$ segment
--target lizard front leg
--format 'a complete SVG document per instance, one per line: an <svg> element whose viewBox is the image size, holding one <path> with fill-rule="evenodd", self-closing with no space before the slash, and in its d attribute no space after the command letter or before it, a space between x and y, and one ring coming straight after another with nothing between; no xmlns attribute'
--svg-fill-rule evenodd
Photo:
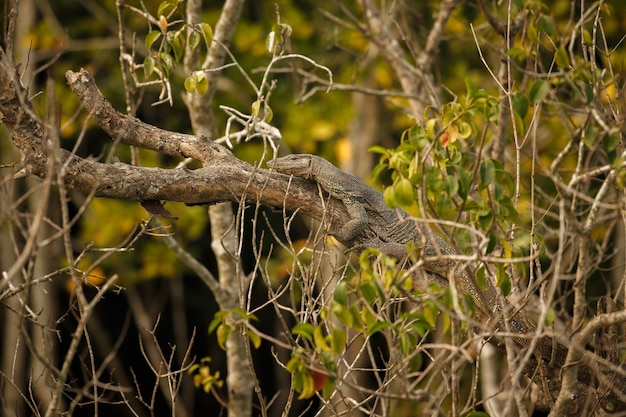
<svg viewBox="0 0 626 417"><path fill-rule="evenodd" d="M341 198L340 196L335 196L340 198L346 207L351 219L340 228L337 230L331 230L328 232L341 242L347 242L355 238L364 230L368 223L369 217L363 205L358 201L350 197Z"/></svg>

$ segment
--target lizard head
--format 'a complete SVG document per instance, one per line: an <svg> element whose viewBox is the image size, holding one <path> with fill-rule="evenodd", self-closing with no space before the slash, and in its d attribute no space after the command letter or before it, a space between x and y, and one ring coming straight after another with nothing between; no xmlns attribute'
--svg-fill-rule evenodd
<svg viewBox="0 0 626 417"><path fill-rule="evenodd" d="M268 167L278 172L289 174L307 179L312 179L312 156L308 154L292 154L286 156L274 159L267 162Z"/></svg>

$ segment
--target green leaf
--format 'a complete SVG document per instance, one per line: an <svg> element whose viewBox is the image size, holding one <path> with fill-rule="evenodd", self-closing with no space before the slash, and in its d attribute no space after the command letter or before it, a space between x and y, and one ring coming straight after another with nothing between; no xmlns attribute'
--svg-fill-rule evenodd
<svg viewBox="0 0 626 417"><path fill-rule="evenodd" d="M150 50L155 41L161 36L162 32L157 30L152 30L154 31L149 32L146 37L145 40L145 45L148 50Z"/></svg>
<svg viewBox="0 0 626 417"><path fill-rule="evenodd" d="M201 37L199 33L195 31L191 31L189 34L188 39L188 43L189 49L193 51L199 45L200 41L200 37Z"/></svg>
<svg viewBox="0 0 626 417"><path fill-rule="evenodd" d="M329 400L332 395L335 391L335 385L332 379L328 377L328 379L322 390L322 395L325 400Z"/></svg>
<svg viewBox="0 0 626 417"><path fill-rule="evenodd" d="M169 78L172 72L174 65L174 61L170 55L166 53L161 53L159 56L161 63L162 69L164 72L166 77Z"/></svg>
<svg viewBox="0 0 626 417"><path fill-rule="evenodd" d="M496 278L497 282L496 283L498 287L500 287L502 292L504 296L508 296L511 291L511 283L510 278L506 272L505 268L502 264L498 264L496 271Z"/></svg>
<svg viewBox="0 0 626 417"><path fill-rule="evenodd" d="M209 325L208 330L208 334L212 333L224 320L224 318L227 312L225 311L217 311L219 312L215 313L214 317Z"/></svg>
<svg viewBox="0 0 626 417"><path fill-rule="evenodd" d="M174 60L178 63L181 59L183 54L184 48L184 34L182 30L179 30L175 32L168 32L166 39L174 55Z"/></svg>
<svg viewBox="0 0 626 417"><path fill-rule="evenodd" d="M426 146L428 141L426 135L424 135L424 129L420 126L416 124L410 128L408 133L409 141L418 151L422 151Z"/></svg>
<svg viewBox="0 0 626 417"><path fill-rule="evenodd" d="M569 69L570 67L570 60L568 54L566 50L563 46L560 46L557 50L555 56L555 61L558 67L562 68L563 69Z"/></svg>
<svg viewBox="0 0 626 417"><path fill-rule="evenodd" d="M437 319L440 312L439 308L437 307L433 304L429 304L424 306L423 310L423 314L426 321L433 329L435 327L437 323Z"/></svg>
<svg viewBox="0 0 626 417"><path fill-rule="evenodd" d="M479 169L480 181L479 189L481 190L484 189L491 184L495 176L495 166L493 160L489 159L485 159L481 164Z"/></svg>
<svg viewBox="0 0 626 417"><path fill-rule="evenodd" d="M538 25L539 29L551 37L555 35L556 35L556 27L552 18L546 15L541 15Z"/></svg>
<svg viewBox="0 0 626 417"><path fill-rule="evenodd" d="M331 344L332 351L334 354L338 354L342 352L345 348L346 344L346 333L342 329L338 327L334 327L332 331Z"/></svg>
<svg viewBox="0 0 626 417"><path fill-rule="evenodd" d="M616 183L619 187L626 188L626 171L621 170L618 175L616 179ZM613 163L615 167L616 162L620 162L620 166L625 161L621 158L615 158L617 159Z"/></svg>
<svg viewBox="0 0 626 417"><path fill-rule="evenodd" d="M169 14L169 13L175 9L176 3L174 2L168 1L164 1L159 4L158 9L157 16L161 16L161 15L165 16Z"/></svg>
<svg viewBox="0 0 626 417"><path fill-rule="evenodd" d="M342 305L338 303L332 303L331 309L333 313L341 323L348 327L353 327L353 319L346 306Z"/></svg>
<svg viewBox="0 0 626 417"><path fill-rule="evenodd" d="M478 209L480 207L477 201L472 198L468 198L465 203L464 210L467 211L474 211Z"/></svg>
<svg viewBox="0 0 626 417"><path fill-rule="evenodd" d="M404 332L399 335L399 345L402 356L407 357L414 349L417 344L417 339L415 335L409 332Z"/></svg>
<svg viewBox="0 0 626 417"><path fill-rule="evenodd" d="M308 323L298 323L293 327L291 331L293 335L301 336L307 340L312 343L313 341L313 335L314 327L312 324Z"/></svg>
<svg viewBox="0 0 626 417"><path fill-rule="evenodd" d="M464 305L467 313L470 317L473 316L476 310L476 306L473 298L469 294L465 294L463 298Z"/></svg>
<svg viewBox="0 0 626 417"><path fill-rule="evenodd" d="M465 87L467 92L466 97L469 99L475 99L478 94L479 89L472 81L470 77L465 77L464 79Z"/></svg>
<svg viewBox="0 0 626 417"><path fill-rule="evenodd" d="M416 353L410 358L409 363L409 370L412 372L417 372L421 370L422 369L423 361L422 355L420 353Z"/></svg>
<svg viewBox="0 0 626 417"><path fill-rule="evenodd" d="M367 329L368 336L369 335L371 335L382 330L392 326L393 325L389 322L383 321L378 321L372 326Z"/></svg>
<svg viewBox="0 0 626 417"><path fill-rule="evenodd" d="M439 330L443 333L447 333L450 329L451 325L451 319L450 314L441 314L441 321L442 325L437 329Z"/></svg>
<svg viewBox="0 0 626 417"><path fill-rule="evenodd" d="M382 172L383 172L387 170L387 166L383 163L380 163L376 165L372 171L371 176L374 181Z"/></svg>
<svg viewBox="0 0 626 417"><path fill-rule="evenodd" d="M316 348L322 351L329 351L332 349L331 348L328 344L324 335L323 336L322 326L320 325L316 327L315 326L313 333L313 338L314 344Z"/></svg>
<svg viewBox="0 0 626 417"><path fill-rule="evenodd" d="M153 74L155 66L155 61L153 57L149 56L148 56L144 58L143 66L144 74L145 78L147 79Z"/></svg>
<svg viewBox="0 0 626 417"><path fill-rule="evenodd" d="M583 141L586 146L590 149L594 146L599 133L599 128L595 126L590 127L584 131Z"/></svg>
<svg viewBox="0 0 626 417"><path fill-rule="evenodd" d="M255 348L256 349L258 349L260 346L262 341L260 336L256 333L252 331L246 331L246 334L249 339Z"/></svg>
<svg viewBox="0 0 626 417"><path fill-rule="evenodd" d="M426 187L429 192L435 192L440 191L443 185L443 179L441 171L435 167L428 167L426 174Z"/></svg>
<svg viewBox="0 0 626 417"><path fill-rule="evenodd" d="M383 192L384 199L387 206L392 207L397 207L398 205L395 195L394 187L386 187Z"/></svg>
<svg viewBox="0 0 626 417"><path fill-rule="evenodd" d="M426 131L428 138L433 139L437 136L437 119L433 118L427 120L426 125ZM417 149L421 151L423 148L421 149Z"/></svg>
<svg viewBox="0 0 626 417"><path fill-rule="evenodd" d="M334 291L333 293L333 297L334 301L342 305L347 305L347 284L343 281L336 286Z"/></svg>
<svg viewBox="0 0 626 417"><path fill-rule="evenodd" d="M206 77L202 77L196 84L196 89L199 95L203 95L208 91L209 85L208 79Z"/></svg>
<svg viewBox="0 0 626 417"><path fill-rule="evenodd" d="M603 136L602 142L602 146L605 152L609 153L615 150L620 141L620 137L619 130L616 129Z"/></svg>
<svg viewBox="0 0 626 417"><path fill-rule="evenodd" d="M531 22L528 26L527 33L531 43L536 44L540 43L538 30L537 29L536 25L535 25Z"/></svg>
<svg viewBox="0 0 626 417"><path fill-rule="evenodd" d="M458 137L463 140L464 140L470 137L472 133L472 127L470 123L464 122L462 122L458 124Z"/></svg>
<svg viewBox="0 0 626 417"><path fill-rule="evenodd" d="M360 310L357 306L353 306L348 309L349 315L350 313L351 319L352 327L359 330L363 328L363 324L361 319Z"/></svg>
<svg viewBox="0 0 626 417"><path fill-rule="evenodd" d="M224 350L226 350L226 342L232 330L231 327L226 324L222 323L217 328L216 334L217 338L217 341L220 347Z"/></svg>
<svg viewBox="0 0 626 417"><path fill-rule="evenodd" d="M448 195L448 196L453 197L457 195L459 191L459 179L453 176L446 176L444 186L445 190Z"/></svg>
<svg viewBox="0 0 626 417"><path fill-rule="evenodd" d="M425 321L425 319L421 319L416 321L411 324L411 329L417 333L421 338L425 337L426 333L431 330L432 330L433 326L432 326Z"/></svg>
<svg viewBox="0 0 626 417"><path fill-rule="evenodd" d="M185 90L189 93L193 93L195 91L196 87L196 82L194 78L192 77L186 77L184 81L184 86Z"/></svg>
<svg viewBox="0 0 626 417"><path fill-rule="evenodd" d="M274 54L277 47L277 44L280 43L280 35L276 33L276 32L272 30L266 37L266 41L265 42L266 48L269 53Z"/></svg>
<svg viewBox="0 0 626 417"><path fill-rule="evenodd" d="M529 105L528 100L524 94L520 92L516 92L512 97L512 103L513 109L522 119L526 117L528 110Z"/></svg>
<svg viewBox="0 0 626 417"><path fill-rule="evenodd" d="M540 102L544 100L547 96L549 92L550 87L547 81L543 80L537 80L531 88L529 96L531 103L535 104Z"/></svg>
<svg viewBox="0 0 626 417"><path fill-rule="evenodd" d="M270 106L266 105L265 108L265 120L268 124L269 123L272 121L273 117L273 112Z"/></svg>
<svg viewBox="0 0 626 417"><path fill-rule="evenodd" d="M258 318L253 314L249 313L244 309L240 307L235 307L232 309L232 313L237 314L241 319L258 321Z"/></svg>
<svg viewBox="0 0 626 417"><path fill-rule="evenodd" d="M437 206L437 213L442 217L447 217L452 209L453 210L452 200L449 195L442 192L436 199Z"/></svg>
<svg viewBox="0 0 626 417"><path fill-rule="evenodd" d="M466 171L460 166L453 166L455 176L458 182L458 194L462 199L466 199L468 195L470 186L470 177Z"/></svg>
<svg viewBox="0 0 626 417"><path fill-rule="evenodd" d="M260 111L262 103L262 101L261 100L257 100L253 102L251 107L252 115L258 118L259 116Z"/></svg>
<svg viewBox="0 0 626 417"><path fill-rule="evenodd" d="M362 308L361 311L361 319L365 326L365 328L369 328L373 326L378 322L377 318L372 312L369 308Z"/></svg>
<svg viewBox="0 0 626 417"><path fill-rule="evenodd" d="M479 225L482 230L489 230L491 227L495 218L494 212L490 211L486 211L484 212L478 216L477 220Z"/></svg>
<svg viewBox="0 0 626 417"><path fill-rule="evenodd" d="M209 24L205 23L200 23L196 26L199 28L200 32L202 35L205 42L206 48L209 49L211 45L213 36L213 32L211 27Z"/></svg>
<svg viewBox="0 0 626 417"><path fill-rule="evenodd" d="M544 322L546 326L550 326L554 323L555 317L555 312L553 308L549 308L545 317L545 318Z"/></svg>
<svg viewBox="0 0 626 417"><path fill-rule="evenodd" d="M368 148L368 152L384 155L386 155L389 151L389 149L380 145L375 145Z"/></svg>
<svg viewBox="0 0 626 417"><path fill-rule="evenodd" d="M585 104L589 104L594 100L595 96L595 94L593 86L591 83L585 83L584 87L585 99L586 99Z"/></svg>
<svg viewBox="0 0 626 417"><path fill-rule="evenodd" d="M414 190L412 183L408 179L404 178L400 178L394 185L394 189L395 197L396 201L401 205L408 206L412 205L415 201L415 197Z"/></svg>
<svg viewBox="0 0 626 417"><path fill-rule="evenodd" d="M523 118L516 112L513 113L514 119L514 128L518 133L519 136L524 136L526 132L526 125L524 122Z"/></svg>
<svg viewBox="0 0 626 417"><path fill-rule="evenodd" d="M500 212L502 217L507 220L513 223L519 223L519 214L512 201L509 196L504 196L498 200L498 204L500 207Z"/></svg>
<svg viewBox="0 0 626 417"><path fill-rule="evenodd" d="M507 56L514 58L520 62L523 62L526 58L527 56L526 51L518 47L512 47L514 48L510 48L507 52Z"/></svg>
<svg viewBox="0 0 626 417"><path fill-rule="evenodd" d="M486 250L487 253L492 253L495 249L498 243L498 240L495 234L491 233L489 235L489 239Z"/></svg>
<svg viewBox="0 0 626 417"><path fill-rule="evenodd" d="M287 44L292 32L292 29L290 25L281 23L273 25L272 30L266 37L266 47L269 52L274 55L278 54L282 52L282 48Z"/></svg>
<svg viewBox="0 0 626 417"><path fill-rule="evenodd" d="M298 353L292 352L291 356L285 367L288 372L292 373L305 369L305 365L302 358Z"/></svg>
<svg viewBox="0 0 626 417"><path fill-rule="evenodd" d="M478 285L481 289L486 290L487 288L486 279L486 275L484 266L481 266L476 272L475 277L476 275L476 281Z"/></svg>
<svg viewBox="0 0 626 417"><path fill-rule="evenodd" d="M378 290L374 281L366 281L362 282L359 288L364 299L371 305L377 300Z"/></svg>

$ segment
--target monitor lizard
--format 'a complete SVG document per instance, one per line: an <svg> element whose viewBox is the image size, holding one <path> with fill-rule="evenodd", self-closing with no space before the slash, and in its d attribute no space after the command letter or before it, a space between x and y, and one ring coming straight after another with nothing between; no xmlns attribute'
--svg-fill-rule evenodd
<svg viewBox="0 0 626 417"><path fill-rule="evenodd" d="M488 318L493 316L499 304L497 291L489 281L483 289L475 280L470 266L453 258L460 254L441 237L413 218L405 211L399 208L393 209L387 206L382 194L353 174L343 171L325 159L315 155L305 154L292 154L268 162L268 166L276 171L317 182L324 191L343 202L351 219L339 228L328 231L339 241L354 249L374 248L399 259L407 256L407 243L414 243L418 246L425 270L444 278L446 285L452 278L461 291L471 296L477 308ZM520 327L516 330L520 332L528 329Z"/></svg>
<svg viewBox="0 0 626 417"><path fill-rule="evenodd" d="M504 344L498 333L509 329L513 334L512 339L521 348L531 348L531 341L536 335L536 327L528 321L523 310L509 312L506 307L507 300L499 294L491 281L487 279L483 287L476 280L473 266L458 259L459 252L438 235L402 209L388 208L382 194L353 174L345 172L319 156L307 154L294 154L268 161L268 166L275 171L315 182L330 196L343 202L350 220L327 232L351 249L360 251L366 248L375 248L399 259L407 259L407 245L413 242L418 248L423 267L437 283L445 285L452 284L462 292L470 296L477 308L474 319L497 331L487 339L503 350ZM539 336L533 350L534 354L525 366L525 374L542 386L555 398L560 390L560 370L566 363L568 349L550 336ZM590 393L572 401L571 410L578 410L594 390L594 373L587 364L581 364L578 373L578 393ZM624 392L623 384L617 384L617 392ZM543 368L543 372L537 372L538 365ZM620 399L619 404L626 406Z"/></svg>
<svg viewBox="0 0 626 417"><path fill-rule="evenodd" d="M319 156L307 154L292 154L269 161L268 166L275 171L316 182L329 195L342 201L350 217L349 221L339 227L328 232L348 247L358 250L366 248L375 248L399 259L407 256L407 244L413 243L418 246L424 269L428 272L444 278L443 284L453 283L458 289L472 298L477 309L476 314L478 321L497 327L503 332L507 328L504 323L505 315L510 331L520 336L512 339L522 347L528 347L535 328L528 320L522 310L507 314L502 302L504 298L500 296L491 281L487 279L484 286L479 285L475 278L473 266L454 258L460 253L438 235L400 208L392 209L387 206L382 194L353 174L344 171ZM554 343L551 338L545 337L540 339L535 349L544 360L550 362L556 370L565 363L567 350L564 346ZM491 340L502 346L502 341L496 337Z"/></svg>

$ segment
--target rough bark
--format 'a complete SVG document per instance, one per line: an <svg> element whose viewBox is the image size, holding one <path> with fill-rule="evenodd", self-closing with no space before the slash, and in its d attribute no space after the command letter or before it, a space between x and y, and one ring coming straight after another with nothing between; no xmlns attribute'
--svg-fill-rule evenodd
<svg viewBox="0 0 626 417"><path fill-rule="evenodd" d="M209 218L211 223L212 249L217 261L220 290L219 303L221 309L226 310L244 306L242 299L246 292L241 265L237 253L240 237L235 226L235 217L230 203L221 203L209 207ZM248 341L243 332L237 331L230 334L226 343L228 401L229 417L246 417L251 415L253 384L253 371L248 364L246 348ZM198 51L187 49L185 59L185 69L187 73L200 69L215 69L223 65L226 54L226 46L230 43L243 7L243 0L227 0L224 5L215 29L215 39L210 48L204 63L200 62ZM195 94L185 94L185 100L195 134L205 136L204 141L217 136L213 110L213 102L220 70L206 73L210 90L202 96ZM191 27L201 22L202 1L196 0L187 2L187 22Z"/></svg>
<svg viewBox="0 0 626 417"><path fill-rule="evenodd" d="M67 77L71 88L81 100L85 107L110 137L123 143L182 158L191 157L203 163L205 167L197 169L167 169L138 167L118 162L111 164L97 162L91 158L82 158L64 149L52 149L64 166L66 186L70 189L101 197L139 201L159 200L189 204L210 204L227 201L261 202L266 205L288 210L297 211L315 218L323 218L326 212L319 204L317 188L310 182L256 167L241 161L225 148L193 136L162 130L116 111L102 96L88 72L83 70L77 73L68 72ZM41 121L34 115L16 75L0 48L0 117L12 136L13 143L22 153L21 169L17 176L32 175L45 178L47 165L51 158ZM336 215L336 222L349 221L349 216L338 201L330 201L326 208Z"/></svg>

